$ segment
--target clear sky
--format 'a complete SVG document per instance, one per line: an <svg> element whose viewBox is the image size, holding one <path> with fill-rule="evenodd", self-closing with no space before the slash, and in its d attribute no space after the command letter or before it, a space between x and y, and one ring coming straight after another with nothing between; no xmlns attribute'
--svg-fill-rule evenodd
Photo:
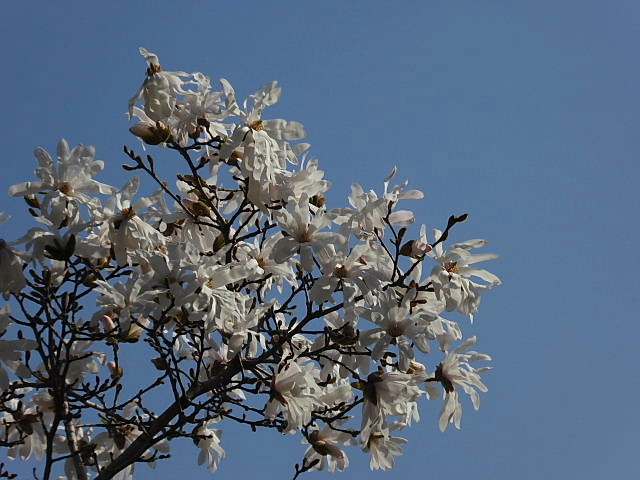
<svg viewBox="0 0 640 480"><path fill-rule="evenodd" d="M494 370L485 376L490 389L477 413L466 404L462 430L437 431L438 404L423 404L421 424L401 433L411 440L394 471L371 474L367 456L352 448L350 469L338 478L423 478L521 480L552 478L640 479L638 432L640 428L638 355L640 351L638 221L640 66L637 54L640 6L636 0L596 1L592 0L250 1L6 1L0 22L3 106L0 190L33 177L35 146L53 151L59 138L95 146L108 168L101 180L118 185L124 183L122 144L139 145L128 132L127 102L143 80L145 65L137 50L141 45L158 54L168 70L200 71L214 78L226 77L243 97L272 80L280 80L285 93L274 115L305 123L314 152L333 185L329 202L342 206L352 181L377 190L395 164L400 177L426 193L426 200L412 205L421 223L442 228L450 214L471 213L471 220L455 229L451 239L488 238L490 250L502 256L490 267L505 283L485 296L475 324L464 332L479 336L478 350L492 354ZM274 432L255 434L234 427L222 439L228 455L215 476L221 479L260 478L264 480L290 478L306 447ZM137 478L209 478L210 472L196 466L197 449L185 444L156 473L142 465ZM0 206L15 218L0 227L0 237L12 239L28 225L23 202L6 196ZM313 473L307 479L329 478L329 473Z"/></svg>

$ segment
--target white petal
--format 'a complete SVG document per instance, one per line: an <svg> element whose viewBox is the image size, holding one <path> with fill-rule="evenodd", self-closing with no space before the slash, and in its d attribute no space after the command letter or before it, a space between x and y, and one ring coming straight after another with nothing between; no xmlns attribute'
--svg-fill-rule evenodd
<svg viewBox="0 0 640 480"><path fill-rule="evenodd" d="M278 140L287 140L292 141L299 140L307 136L303 125L301 123L293 121L288 121L281 119L271 119L263 122L264 128L271 137Z"/></svg>
<svg viewBox="0 0 640 480"><path fill-rule="evenodd" d="M389 223L393 226L399 225L404 226L410 225L414 222L415 218L413 212L406 210L401 210L392 213L389 217Z"/></svg>

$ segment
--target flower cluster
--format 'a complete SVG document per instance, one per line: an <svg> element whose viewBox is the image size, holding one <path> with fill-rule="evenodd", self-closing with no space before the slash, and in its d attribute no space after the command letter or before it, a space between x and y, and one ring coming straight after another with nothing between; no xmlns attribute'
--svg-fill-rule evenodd
<svg viewBox="0 0 640 480"><path fill-rule="evenodd" d="M141 194L145 187L136 175L119 188L95 180L104 167L92 148L59 142L56 161L43 149L36 150L38 180L11 186L10 195L24 198L38 225L13 242L0 239L0 293L14 305L0 308L0 440L12 458L43 460L45 479L59 465L65 478L131 478L138 463L155 464L167 456L171 438L190 438L201 451L196 461L214 471L225 457L221 432L229 421L299 436L309 446L295 474L315 469L344 470L349 466L348 449L358 447L371 456L371 469L391 469L407 441L396 434L421 420L420 406L426 403L426 419L436 418L427 401L444 396L439 421L441 431L451 423L460 428L464 392L477 410L484 369L471 367L472 362L491 360L487 355L466 351L477 339L465 340L459 322L441 316L454 311L474 319L482 292L500 284L498 277L475 265L497 256L471 253L487 243L478 239L445 247L451 229L468 216L451 216L444 230L411 232L416 218L405 202L424 198L405 183L394 184L395 167L378 193L354 183L346 208L328 209L326 198L331 187L303 139L307 135L300 122L268 118L266 112L282 95L275 81L240 103L231 84L223 78L219 92L204 74L164 71L157 55L140 48L148 64L144 82L129 104L129 115L139 120L129 130L144 144L179 157L184 168L173 183L161 178L155 159L125 147L125 171L142 173L155 187ZM143 379L131 365L147 364ZM163 411L156 411L159 397L169 399Z"/></svg>

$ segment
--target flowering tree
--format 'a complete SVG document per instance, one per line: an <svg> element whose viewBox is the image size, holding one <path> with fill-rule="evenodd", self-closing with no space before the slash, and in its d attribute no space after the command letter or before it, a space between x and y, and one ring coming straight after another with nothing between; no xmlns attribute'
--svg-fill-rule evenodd
<svg viewBox="0 0 640 480"><path fill-rule="evenodd" d="M235 421L254 430L268 428L299 436L309 445L293 476L315 469L344 470L349 466L348 447L359 447L370 455L372 469L390 469L406 441L397 433L419 420L418 405L427 399L440 401L439 428L461 427L461 393L468 394L476 410L479 406L479 392L487 390L474 363L491 357L470 350L476 337L465 340L459 325L441 314L455 310L472 318L479 306L481 292L501 283L497 277L475 265L497 255L472 253L487 243L480 239L444 246L452 228L468 216L451 216L443 229L428 233L424 224L413 239L406 228L414 222L412 211L399 209L401 201L422 199L422 193L403 184L392 186L395 168L378 194L353 184L347 207L328 209L325 196L330 187L316 161L311 159L301 123L263 117L265 109L278 101L281 91L274 81L240 104L230 83L221 79L222 91L212 91L210 79L201 73L164 72L156 55L140 49L148 64L146 79L129 105L129 115L139 120L130 130L145 144L170 150L183 162L174 187L162 179L153 157L125 147L125 171L142 173L158 187L154 193L138 198L139 178L133 177L120 189L95 180L105 164L95 159L93 147L58 145L56 162L44 149L36 150L38 180L12 186L9 194L24 198L38 226L11 243L0 239L0 289L6 303L0 309L0 443L9 459L39 459L38 479L48 480L53 475L82 480L132 477L137 463L154 464L169 456L170 440L190 437L199 449L198 463L214 472L225 455L221 439L224 425ZM143 377L127 366L128 359L145 368ZM0 477L15 477L2 463Z"/></svg>

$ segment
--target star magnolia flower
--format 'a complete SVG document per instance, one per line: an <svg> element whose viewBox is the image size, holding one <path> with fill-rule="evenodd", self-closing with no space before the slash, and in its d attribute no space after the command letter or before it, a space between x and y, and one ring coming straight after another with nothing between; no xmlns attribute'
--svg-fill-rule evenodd
<svg viewBox="0 0 640 480"><path fill-rule="evenodd" d="M388 259L388 254L380 255L367 243L357 245L350 250L347 241L335 245L330 244L317 255L324 276L315 281L310 293L310 298L318 303L333 301L333 295L340 284L345 300L350 301L358 294L364 294L368 302L375 303L375 298L370 292L377 290L384 280L390 278L392 266ZM341 233L345 239L350 236L348 230Z"/></svg>
<svg viewBox="0 0 640 480"><path fill-rule="evenodd" d="M424 392L418 388L419 377L409 374L390 372L376 371L369 375L363 386L358 384L353 385L364 389L365 399L363 408L362 429L362 438L368 438L370 433L382 428L386 425L385 415L400 416L403 424L410 424L416 412L414 406L416 401Z"/></svg>
<svg viewBox="0 0 640 480"><path fill-rule="evenodd" d="M337 210L340 215L336 220L337 223L350 225L358 237L375 240L377 234L383 235L387 225L385 219L393 226L406 226L414 223L414 214L407 210L394 210L400 200L413 199L422 199L425 195L419 190L405 190L408 185L407 181L390 189L389 188L390 182L397 173L397 169L396 166L384 182L384 192L381 198L372 190L366 193L359 184L352 184L349 202L353 209L346 208Z"/></svg>
<svg viewBox="0 0 640 480"><path fill-rule="evenodd" d="M308 369L300 365L295 361L291 361L281 370L276 373L273 379L271 389L271 397L265 409L265 417L275 419L278 412L284 409L289 433L293 433L310 421L314 403L314 392L319 389Z"/></svg>
<svg viewBox="0 0 640 480"><path fill-rule="evenodd" d="M94 322L102 321L106 331L111 331L115 325L113 321L117 319L118 329L117 333L130 341L136 341L142 332L137 324L147 322L147 316L155 312L158 307L156 299L160 292L159 290L151 290L148 286L148 277L130 277L127 282L109 283L102 280L96 280L97 287L96 292L100 294L96 302L101 308L94 316Z"/></svg>
<svg viewBox="0 0 640 480"><path fill-rule="evenodd" d="M137 427L130 424L120 426L107 426L107 430L96 435L92 443L96 445L95 454L100 464L103 465L110 463L116 457L141 435L144 433ZM169 453L169 444L165 439L154 444L152 448L141 454L140 458L144 461L149 459L153 455L152 450L163 454ZM135 469L135 462L112 478L118 480L132 479ZM149 465L154 466L153 461Z"/></svg>
<svg viewBox="0 0 640 480"><path fill-rule="evenodd" d="M326 257L330 254L328 246L334 243L338 244L345 241L344 237L340 234L328 232L321 232L321 230L329 226L332 221L332 216L325 213L318 213L311 218L309 207L309 197L304 193L298 202L290 202L286 209L278 212L277 219L287 236L280 239L273 248L273 259L278 263L283 263L291 257L299 253L301 258L301 264L306 271L312 271L314 267L313 251L322 251Z"/></svg>
<svg viewBox="0 0 640 480"><path fill-rule="evenodd" d="M242 118L246 125L255 132L263 132L270 137L277 140L288 140L290 141L299 140L305 137L306 133L302 124L298 122L282 120L283 119L262 120L262 114L265 108L273 105L279 101L282 90L279 86L278 82L274 81L264 87L249 97L254 101L251 110L247 110L247 101L241 109L236 101L235 91L229 82L225 79L220 79L226 98L226 104L229 114Z"/></svg>
<svg viewBox="0 0 640 480"><path fill-rule="evenodd" d="M280 119L262 120L263 109L274 104L279 100L281 89L276 82L272 82L250 97L253 101L252 109L248 110L246 100L242 108L238 105L233 88L227 80L221 79L222 84L226 98L226 107L229 114L240 117L244 123L236 127L229 141L224 144L220 151L220 158L232 158L234 153L240 152L241 156L239 167L244 175L258 181L253 187L268 186L276 183L276 174L286 172L287 162L296 163L296 157L291 147L286 141L300 140L305 137L306 133L302 124Z"/></svg>
<svg viewBox="0 0 640 480"><path fill-rule="evenodd" d="M302 159L299 162L299 170L295 172L288 171L277 175L278 179L277 184L271 188L278 194L272 196L274 200L279 200L292 201L298 198L305 192L310 198L315 197L317 198L329 190L331 183L324 179L324 171L319 169L318 161L314 159L305 162L307 151L311 145L307 143L301 143L294 146L293 151L297 156L302 155Z"/></svg>
<svg viewBox="0 0 640 480"><path fill-rule="evenodd" d="M433 319L432 315L426 311L417 309L412 312L411 301L415 292L411 290L406 293L399 305L395 291L389 289L379 296L379 304L370 310L365 310L370 320L381 328L368 332L370 338L375 339L377 333L377 342L372 352L372 359L378 361L385 355L391 345L397 346L399 353L398 365L401 371L406 371L409 367L411 360L415 357L413 346L425 353L429 353L428 321Z"/></svg>
<svg viewBox="0 0 640 480"><path fill-rule="evenodd" d="M44 193L44 198L31 197L30 203L55 225L60 225L63 221L67 224L80 223L80 206L89 205L95 208L99 208L99 200L91 195L98 194L110 194L117 190L113 187L96 181L92 178L104 169L104 162L95 160L95 147L79 145L70 150L66 140L62 139L58 142L57 155L57 165L46 150L41 148L35 149L35 155L40 165L36 172L41 181L29 182L13 185L8 192L13 196L32 196Z"/></svg>
<svg viewBox="0 0 640 480"><path fill-rule="evenodd" d="M20 377L27 378L31 376L30 370L22 363L22 351L31 350L37 347L37 343L33 340L29 339L5 340L1 339L6 333L12 323L10 319L10 305L7 304L0 308L0 390L5 391L9 388L9 375L5 368L5 364Z"/></svg>
<svg viewBox="0 0 640 480"><path fill-rule="evenodd" d="M22 262L13 250L12 250L4 239L0 239L0 290L5 300L8 300L10 293L18 293L26 286L26 282L22 268Z"/></svg>
<svg viewBox="0 0 640 480"><path fill-rule="evenodd" d="M437 244L433 252L434 258L440 264L433 268L431 280L437 299L444 298L447 311L457 310L473 319L473 315L477 312L480 302L480 292L501 284L500 279L486 270L475 268L474 264L479 262L499 258L494 254L481 254L477 255L471 254L470 250L482 247L487 244L487 240L471 240L466 242L453 245L447 253L443 251L442 243ZM472 281L470 277L476 277L487 283L482 284ZM439 238L441 234L440 230L435 230L435 238Z"/></svg>
<svg viewBox="0 0 640 480"><path fill-rule="evenodd" d="M461 353L476 343L476 337L472 337L446 356L442 363L437 368L434 377L426 382L440 382L445 392L445 401L440 414L439 425L440 430L444 431L449 423L453 423L457 429L460 429L462 414L462 406L459 398L458 387L470 396L474 407L478 411L480 404L480 398L477 390L487 393L488 389L481 380L480 374L490 369L490 367L476 369L471 366L470 362L491 360L491 356L473 351ZM429 399L438 398L441 394L441 390L430 383L426 383Z"/></svg>
<svg viewBox="0 0 640 480"><path fill-rule="evenodd" d="M4 418L4 422L7 427L7 433L3 432L10 446L13 444L7 451L7 458L14 460L19 457L24 461L29 460L32 456L37 460L42 460L45 454L47 443L47 436L45 432L39 414L33 405L21 411L16 409L14 414L9 414Z"/></svg>
<svg viewBox="0 0 640 480"><path fill-rule="evenodd" d="M201 450L198 459L198 466L207 463L208 468L211 472L215 472L218 468L218 463L225 458L226 454L225 450L221 446L222 430L208 428L212 425L218 422L218 419L213 419L202 424L196 432L198 438L197 445Z"/></svg>
<svg viewBox="0 0 640 480"><path fill-rule="evenodd" d="M142 260L140 252L151 251L165 244L165 236L141 217L139 213L152 205L156 199L149 197L142 198L135 203L133 198L138 190L140 181L135 176L113 197L99 210L94 211L94 217L103 221L101 228L100 236L103 244L109 245L113 248L117 261L122 265Z"/></svg>
<svg viewBox="0 0 640 480"><path fill-rule="evenodd" d="M349 465L349 460L345 452L339 445L355 445L355 438L347 432L334 430L331 426L327 424L320 430L313 431L307 438L308 443L311 445L304 454L308 464L316 460L320 461L312 470L322 470L326 467L329 472L333 472L337 469L343 472ZM334 427L338 427L346 421L342 421L334 422Z"/></svg>
<svg viewBox="0 0 640 480"><path fill-rule="evenodd" d="M283 280L292 286L296 286L295 274L294 269L295 263L293 259L287 259L279 263L274 261L272 257L273 253L273 249L279 239L275 236L271 236L262 241L256 238L251 244L245 243L239 245L237 256L242 261L247 262L252 259L256 260L262 271L247 277L248 280L256 280L260 278L269 277L263 283L263 289L268 292L274 283L278 287L278 291L282 292ZM253 289L253 286L248 287Z"/></svg>
<svg viewBox="0 0 640 480"><path fill-rule="evenodd" d="M153 121L160 121L171 116L175 108L178 94L187 93L183 88L185 81L181 78L190 76L184 72L167 72L163 70L156 55L141 47L139 48L140 54L148 61L147 77L137 93L129 102L129 116L132 117L134 105L142 98L146 115Z"/></svg>
<svg viewBox="0 0 640 480"><path fill-rule="evenodd" d="M389 428L385 428L378 431L372 432L364 445L363 450L370 452L371 456L370 467L372 471L378 469L385 470L393 468L396 465L393 457L403 455L402 446L409 442L405 438L391 436Z"/></svg>
<svg viewBox="0 0 640 480"><path fill-rule="evenodd" d="M47 151L41 148L35 149L35 155L41 167L35 170L41 181L35 182L26 182L12 186L9 191L10 195L15 196L31 195L46 192L56 192L71 199L76 199L85 204L93 203L91 199L87 194L108 194L116 191L114 187L96 181L92 178L104 169L104 161L95 160L95 147L79 145L70 150L68 142L63 138L58 143L57 154L57 166Z"/></svg>

